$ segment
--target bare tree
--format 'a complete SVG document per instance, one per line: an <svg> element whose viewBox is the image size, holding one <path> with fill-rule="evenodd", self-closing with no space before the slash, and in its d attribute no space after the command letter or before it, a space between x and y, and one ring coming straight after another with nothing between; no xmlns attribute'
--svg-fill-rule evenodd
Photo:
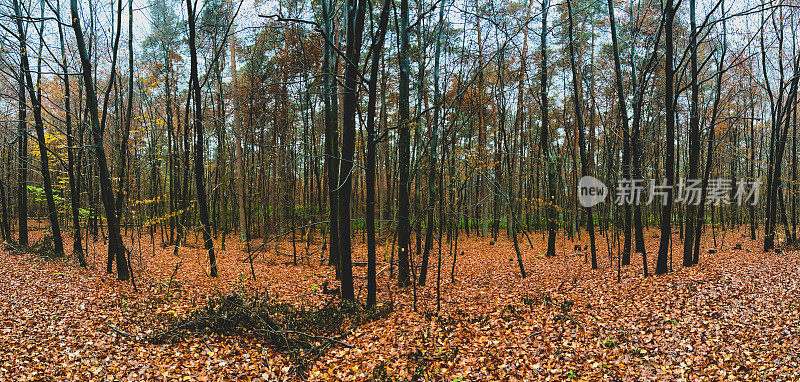
<svg viewBox="0 0 800 382"><path fill-rule="evenodd" d="M195 138L194 169L201 228L203 235L204 245L209 255L210 271L210 277L217 277L217 265L212 236L211 235L205 187L204 152L204 139L202 97L198 71L198 62L196 44L196 15L192 0L186 0L189 29L189 37L188 41L191 61L190 78L190 89L193 93Z"/></svg>
<svg viewBox="0 0 800 382"><path fill-rule="evenodd" d="M401 0L399 30L400 45L399 62L399 123L398 127L399 139L399 182L397 243L399 251L398 278L398 284L403 287L411 284L410 267L410 236L411 232L410 221L410 189L411 185L410 170L410 125L409 82L410 72L409 57L410 53L409 40L409 10L408 0Z"/></svg>
<svg viewBox="0 0 800 382"><path fill-rule="evenodd" d="M23 17L20 4L18 0L13 0L15 11L18 36L20 41L20 50L21 70L27 84L28 95L30 96L34 116L36 136L40 154L41 164L41 173L44 185L44 190L46 198L48 211L48 217L53 237L54 250L57 256L63 256L64 252L58 217L58 210L55 204L49 164L49 157L44 130L44 122L42 117L41 88L38 80L35 86L32 77L28 58L25 31L22 23ZM38 68L37 72L41 77L41 63ZM40 47L44 42L40 41Z"/></svg>
<svg viewBox="0 0 800 382"><path fill-rule="evenodd" d="M107 161L103 141L103 133L99 117L97 97L92 72L92 65L89 59L79 16L77 0L70 0L71 10L72 26L76 39L82 67L82 73L84 85L86 92L86 104L90 118L94 146L93 148L96 154L101 196L106 215L109 239L108 248L108 258L116 259L118 280L127 280L130 276L126 256L126 251L120 233L120 229Z"/></svg>

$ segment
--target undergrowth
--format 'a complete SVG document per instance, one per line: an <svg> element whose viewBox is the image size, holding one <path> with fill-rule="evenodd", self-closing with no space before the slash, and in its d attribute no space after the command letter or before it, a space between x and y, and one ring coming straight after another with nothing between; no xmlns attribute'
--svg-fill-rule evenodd
<svg viewBox="0 0 800 382"><path fill-rule="evenodd" d="M170 328L150 336L147 340L154 343L163 343L178 340L187 336L209 334L250 337L264 341L272 348L290 356L295 366L295 373L302 376L311 363L333 346L351 347L342 340L356 327L367 322L387 316L393 309L391 305L384 305L368 308L356 302L343 301L336 304L331 303L319 308L297 307L291 304L278 301L267 293L255 293L251 295L244 291L239 291L225 296L220 293L209 299L207 305L189 313L182 318L170 324Z"/></svg>
<svg viewBox="0 0 800 382"><path fill-rule="evenodd" d="M32 244L25 246L13 241L5 241L5 249L16 255L25 254L30 254L46 260L57 259L63 258L65 255L56 253L53 243L53 237L48 235L43 237Z"/></svg>

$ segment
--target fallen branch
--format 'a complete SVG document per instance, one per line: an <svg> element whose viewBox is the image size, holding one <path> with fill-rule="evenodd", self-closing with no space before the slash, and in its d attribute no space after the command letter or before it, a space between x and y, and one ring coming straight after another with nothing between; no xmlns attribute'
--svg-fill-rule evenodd
<svg viewBox="0 0 800 382"><path fill-rule="evenodd" d="M118 334L132 339L136 341L140 340L135 336L126 332L122 331L118 329L113 325L109 324L106 325L113 331Z"/></svg>
<svg viewBox="0 0 800 382"><path fill-rule="evenodd" d="M177 322L171 323L169 328L144 338L152 343L163 343L186 337L207 334L238 336L256 336L266 342L275 350L290 354L299 369L307 367L309 361L331 346L338 345L348 348L354 347L342 340L354 327L387 315L394 307L387 305L368 309L359 304L344 301L339 304L331 305L336 296L332 296L331 300L324 306L312 309L298 308L286 303L278 302L268 294L242 295L234 293L227 296L220 295L209 300L207 306L198 308Z"/></svg>

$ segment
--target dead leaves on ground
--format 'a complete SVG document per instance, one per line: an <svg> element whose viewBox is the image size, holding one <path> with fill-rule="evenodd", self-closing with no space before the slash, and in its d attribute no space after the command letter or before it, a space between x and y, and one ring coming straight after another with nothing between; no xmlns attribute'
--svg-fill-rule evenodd
<svg viewBox="0 0 800 382"><path fill-rule="evenodd" d="M759 253L758 244L741 237L742 250L733 249L736 243L724 244L715 254L702 253L700 266L682 270L677 252L674 273L642 279L640 258L632 258L633 265L622 268L622 283L616 283L616 262L612 267L602 238L598 241L601 270L592 271L582 257L560 250L557 258L541 258L544 248L522 247L528 278L520 279L511 244L473 238L460 241L454 284L448 280L452 258L445 254L442 260L442 312L436 313L436 248L433 253L427 286L417 286L417 312L413 311L413 287L397 290L384 271L379 280L379 300L394 302L396 310L386 318L357 327L346 339L354 348L335 347L309 367L309 378L320 380L410 379L445 380L698 380L800 379L800 284L798 251ZM220 278L208 278L205 251L185 246L175 258L172 247L152 246L148 237L132 237L132 263L141 292L135 294L130 285L104 274L104 246L92 242L88 270L76 267L73 260L45 260L22 254L0 252L0 379L17 380L282 380L294 378L290 359L254 339L208 335L159 346L129 338L145 336L204 304L206 296L239 288L270 291L281 300L307 306L323 306L331 297L322 293L322 285L335 279L331 268L319 265L319 243L308 265L296 266L283 264L293 254L290 242L255 259L256 281L250 279L249 264L241 262L245 246L229 236L226 251L219 251ZM356 277L356 292L365 297L365 279ZM648 242L649 260L654 263L657 241ZM356 260L363 261L365 247L357 245ZM564 248L572 248L572 241L558 240ZM355 267L356 276L364 276L365 267ZM306 248L297 246L301 257Z"/></svg>

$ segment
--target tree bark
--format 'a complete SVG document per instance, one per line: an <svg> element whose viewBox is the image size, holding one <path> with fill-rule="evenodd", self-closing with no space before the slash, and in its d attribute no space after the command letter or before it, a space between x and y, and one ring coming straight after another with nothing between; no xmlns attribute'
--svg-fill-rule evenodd
<svg viewBox="0 0 800 382"><path fill-rule="evenodd" d="M580 75L576 64L575 55L575 44L573 36L573 32L574 24L571 4L572 0L567 0L568 14L569 21L568 26L570 60L570 64L572 73L573 93L573 100L575 111L575 115L578 132L578 141L581 164L581 168L582 176L590 176L591 172L588 163L588 157L586 151L586 144L584 128L584 124L581 107L581 99ZM589 234L590 242L591 261L592 269L598 269L596 250L596 245L593 216L591 207L585 207L587 230Z"/></svg>
<svg viewBox="0 0 800 382"><path fill-rule="evenodd" d="M65 118L67 145L68 167L67 171L68 173L70 193L70 203L73 227L73 253L77 258L81 267L86 267L85 253L83 253L80 220L80 168L75 165L75 142L72 129L72 119L69 76L65 74L68 73L68 66L64 38L63 27L61 21L60 12L57 12L61 58L62 62L61 66L64 73L63 79L64 85L64 96ZM58 0L56 9L60 11L60 3Z"/></svg>
<svg viewBox="0 0 800 382"><path fill-rule="evenodd" d="M360 57L366 5L363 0L347 0L348 13L347 32L347 46L345 55L347 59L345 71L345 89L343 101L343 121L342 154L340 180L341 188L339 192L339 215L340 219L339 234L341 278L341 290L342 298L348 300L355 300L353 285L350 222L350 207L352 188L356 134L356 117L358 82L358 66Z"/></svg>
<svg viewBox="0 0 800 382"><path fill-rule="evenodd" d="M695 0L690 0L689 4L690 8L690 40L691 90L690 113L688 146L689 152L688 158L689 164L689 171L688 176L690 180L697 179L699 170L700 152L699 103L698 66L697 61L697 33L695 11ZM686 267L693 265L693 248L694 240L699 240L699 237L695 237L694 227L696 220L697 209L693 203L686 206L686 218L685 222L686 228L684 237L683 260L683 266Z"/></svg>
<svg viewBox="0 0 800 382"><path fill-rule="evenodd" d="M22 69L27 85L28 94L31 100L40 155L41 163L41 172L47 205L48 213L48 217L53 237L54 251L57 256L64 256L63 245L58 217L58 209L55 204L49 166L49 157L45 139L44 126L42 115L41 94L39 84L34 85L31 74L27 52L27 47L25 33L22 22L23 17L19 0L14 0L13 4L15 9L18 36L20 41L20 57ZM41 67L40 65L37 72L41 74Z"/></svg>
<svg viewBox="0 0 800 382"><path fill-rule="evenodd" d="M83 37L83 33L79 17L77 0L70 0L71 8L72 27L75 34L79 53L81 60L83 81L86 92L86 102L91 124L94 147L97 156L98 174L102 201L106 214L109 238L108 251L109 257L116 258L118 279L124 281L130 277L125 251L120 232L107 162L103 142L103 134L99 121L97 99L91 65Z"/></svg>
<svg viewBox="0 0 800 382"><path fill-rule="evenodd" d="M400 28L399 33L400 37L399 68L399 123L398 127L399 141L399 168L398 221L398 285L407 286L411 283L410 272L410 218L409 214L410 202L410 173L409 169L410 161L410 133L409 76L410 72L409 57L410 53L409 40L409 9L408 0L401 0L400 11Z"/></svg>
<svg viewBox="0 0 800 382"><path fill-rule="evenodd" d="M665 92L666 132L666 157L665 161L666 181L669 188L666 193L666 201L662 209L660 227L661 233L656 270L656 274L665 274L668 270L668 253L670 249L671 231L671 218L673 199L673 193L671 188L674 183L675 159L675 117L674 74L673 59L674 53L673 30L674 20L678 7L673 6L673 0L667 0L664 10L665 14L665 65Z"/></svg>
<svg viewBox="0 0 800 382"><path fill-rule="evenodd" d="M366 213L365 220L367 233L368 249L367 255L368 259L367 270L367 307L375 306L377 289L376 260L375 217L375 201L376 145L376 133L375 129L376 121L377 89L381 55L389 19L391 0L385 0L380 16L377 35L371 49L371 56L372 60L370 68L369 89L366 126L367 132L367 148L365 177L366 187Z"/></svg>
<svg viewBox="0 0 800 382"><path fill-rule="evenodd" d="M247 221L245 199L245 180L246 174L244 164L244 156L242 143L244 139L243 134L239 96L239 87L237 74L236 51L236 45L235 34L232 34L230 44L230 67L232 82L231 98L233 99L234 117L233 126L235 137L235 149L234 147L236 174L236 187L238 210L239 237L242 242L249 240L249 233L247 229Z"/></svg>
<svg viewBox="0 0 800 382"><path fill-rule="evenodd" d="M631 156L633 151L630 134L626 99L622 77L621 63L616 26L613 0L607 0L609 16L609 21L611 32L612 45L616 85L616 90L619 106L619 115L622 121L623 137L623 176L630 180L631 179ZM622 253L621 265L630 265L631 241L632 219L632 206L627 202L624 207L625 211L624 241L624 245Z"/></svg>
<svg viewBox="0 0 800 382"><path fill-rule="evenodd" d="M542 8L541 43L540 42L541 58L540 78L541 86L541 136L540 141L541 153L544 157L544 162L547 167L547 178L548 196L545 202L547 211L546 215L548 234L548 240L546 256L551 257L556 256L555 248L557 225L556 186L556 177L554 159L554 153L551 151L549 137L548 98L547 84L548 80L547 65L547 16L549 5L548 0L542 0Z"/></svg>
<svg viewBox="0 0 800 382"><path fill-rule="evenodd" d="M28 146L27 123L27 108L25 82L25 72L21 61L20 63L18 99L18 153L20 165L17 194L18 212L18 233L19 244L24 247L29 246L28 229L27 225L28 215L27 199L28 165ZM21 38L19 44L20 52L23 52L25 48L25 43ZM15 10L18 5L19 4L15 4Z"/></svg>
<svg viewBox="0 0 800 382"><path fill-rule="evenodd" d="M336 68L332 61L333 45L334 36L333 31L333 17L328 0L321 0L324 31L327 42L324 46L323 55L323 100L325 111L325 166L327 174L328 186L329 216L329 265L334 266L336 270L336 277L340 279L339 254L339 243L338 204L339 170L340 163L338 145L338 113L336 85L335 76Z"/></svg>
<svg viewBox="0 0 800 382"><path fill-rule="evenodd" d="M195 15L195 11L191 0L186 0L189 25L189 47L191 64L190 79L191 84L190 89L194 94L193 100L195 108L194 121L196 143L195 147L194 164L196 186L201 228L203 235L205 249L208 251L210 267L210 277L217 277L217 269L216 258L213 245L213 240L211 236L205 186L204 153L204 143L202 97L198 72L198 61L196 49Z"/></svg>

